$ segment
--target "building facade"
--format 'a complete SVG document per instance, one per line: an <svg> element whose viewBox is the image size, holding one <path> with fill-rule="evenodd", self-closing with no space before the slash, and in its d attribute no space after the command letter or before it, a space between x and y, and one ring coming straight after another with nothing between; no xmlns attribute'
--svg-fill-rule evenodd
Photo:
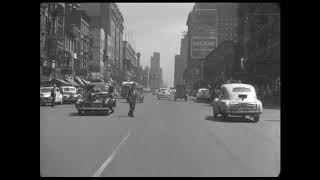
<svg viewBox="0 0 320 180"><path fill-rule="evenodd" d="M187 21L188 30L187 37L188 44L187 57L187 66L186 71L184 74L184 78L186 81L187 85L190 85L197 81L201 79L202 70L201 65L203 57L204 58L213 50L217 47L218 40L217 27L218 12L215 7L209 6L211 3L208 3L209 5L203 5L200 3L195 3L193 10L189 13Z"/></svg>
<svg viewBox="0 0 320 180"><path fill-rule="evenodd" d="M158 52L154 52L152 57L151 58L150 66L151 65L149 76L150 76L150 86L151 90L159 89L160 87L160 53Z"/></svg>
<svg viewBox="0 0 320 180"><path fill-rule="evenodd" d="M227 80L228 79L237 79L238 77L238 73L241 69L240 64L240 54L239 43L232 41L224 41L204 59L203 73L203 82L207 83L212 85L210 86L214 86Z"/></svg>
<svg viewBox="0 0 320 180"><path fill-rule="evenodd" d="M142 83L141 83L145 88L149 88L149 68L150 67L146 66L145 67L142 71Z"/></svg>
<svg viewBox="0 0 320 180"><path fill-rule="evenodd" d="M128 41L123 41L123 76L124 81L129 81L134 80L135 76L136 69L138 68L138 63L136 53L132 46L131 45Z"/></svg>
<svg viewBox="0 0 320 180"><path fill-rule="evenodd" d="M183 75L185 68L185 60L182 55L177 55L175 56L174 73L174 87L178 84L182 84L184 83L183 79Z"/></svg>
<svg viewBox="0 0 320 180"><path fill-rule="evenodd" d="M115 80L119 82L123 80L122 77L124 64L123 63L123 32L124 28L123 24L124 20L122 15L119 9L115 3L82 3L81 8L87 11L88 14L92 20L92 25L99 27L104 29L106 37L105 43L106 51L105 55L106 57L106 76L107 74L106 80L108 81L111 79Z"/></svg>
<svg viewBox="0 0 320 180"><path fill-rule="evenodd" d="M239 14L240 22L239 26L241 57L242 55L244 63L243 73L245 74L247 80L252 83L257 83L261 82L267 83L276 79L280 78L280 5L276 3L240 3L239 10Z"/></svg>
<svg viewBox="0 0 320 180"><path fill-rule="evenodd" d="M104 63L105 59L104 60L105 44L105 34L103 28L93 27L90 29L90 33L89 33L92 40L91 53L92 51L92 59L90 60L89 67L90 71L93 73L93 77L91 78L98 79L105 79L106 75L105 67Z"/></svg>

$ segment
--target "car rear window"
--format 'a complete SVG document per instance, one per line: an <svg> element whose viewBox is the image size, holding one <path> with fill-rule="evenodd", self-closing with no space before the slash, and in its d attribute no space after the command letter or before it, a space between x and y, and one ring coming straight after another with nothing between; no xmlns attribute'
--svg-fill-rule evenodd
<svg viewBox="0 0 320 180"><path fill-rule="evenodd" d="M235 92L251 92L250 88L240 87L235 87L237 88L233 88L232 91Z"/></svg>

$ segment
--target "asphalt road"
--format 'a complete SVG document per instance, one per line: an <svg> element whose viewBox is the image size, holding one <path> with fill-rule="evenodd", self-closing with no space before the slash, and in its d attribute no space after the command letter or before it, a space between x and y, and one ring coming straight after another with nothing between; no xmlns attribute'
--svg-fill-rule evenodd
<svg viewBox="0 0 320 180"><path fill-rule="evenodd" d="M265 109L258 123L254 123L248 118L235 117L226 122L220 118L213 118L212 107L205 103L197 103L190 97L188 101L180 100L176 101L158 100L150 94L145 94L145 102L136 104L135 119L127 116L129 106L124 99L118 99L116 111L108 116L101 114L93 114L86 116L78 116L74 105L60 105L54 108L49 107L40 107L40 170L43 176L86 176L99 176L103 177L118 176L183 176L187 177L204 176L220 177L225 176L278 176L280 172L280 109Z"/></svg>

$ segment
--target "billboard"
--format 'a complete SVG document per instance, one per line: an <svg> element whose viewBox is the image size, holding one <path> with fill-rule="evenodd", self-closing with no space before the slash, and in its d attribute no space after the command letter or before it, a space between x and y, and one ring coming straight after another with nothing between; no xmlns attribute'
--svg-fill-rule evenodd
<svg viewBox="0 0 320 180"><path fill-rule="evenodd" d="M216 48L217 44L217 38L214 36L192 36L191 39L191 58L205 58L210 52Z"/></svg>

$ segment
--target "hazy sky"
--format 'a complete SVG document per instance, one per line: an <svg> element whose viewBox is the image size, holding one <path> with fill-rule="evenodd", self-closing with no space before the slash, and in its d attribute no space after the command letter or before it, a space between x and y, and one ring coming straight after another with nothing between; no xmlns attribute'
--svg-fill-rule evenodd
<svg viewBox="0 0 320 180"><path fill-rule="evenodd" d="M153 54L153 52L160 52L160 67L162 67L163 73L163 80L169 86L173 86L174 76L174 56L180 53L181 33L187 29L186 23L189 12L192 10L194 3L117 3L118 6L124 18L124 22L125 30L130 32L130 41L134 43L136 51L141 53L141 58L140 62L144 69L146 65L150 67L150 58Z"/></svg>

